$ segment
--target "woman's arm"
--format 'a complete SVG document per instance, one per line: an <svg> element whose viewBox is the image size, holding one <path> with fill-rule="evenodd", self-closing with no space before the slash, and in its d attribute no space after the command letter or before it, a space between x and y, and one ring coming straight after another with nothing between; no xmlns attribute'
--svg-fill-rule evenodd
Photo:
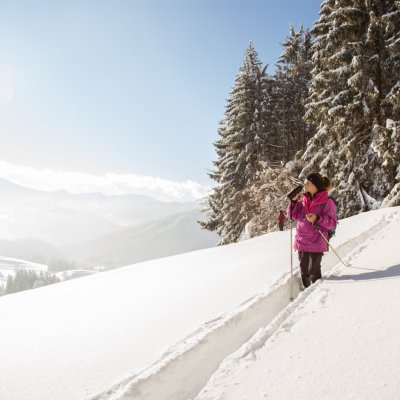
<svg viewBox="0 0 400 400"><path fill-rule="evenodd" d="M315 224L316 225L324 230L328 231L334 228L337 224L336 207L334 203L331 199L329 199L324 209L322 214L319 217Z"/></svg>

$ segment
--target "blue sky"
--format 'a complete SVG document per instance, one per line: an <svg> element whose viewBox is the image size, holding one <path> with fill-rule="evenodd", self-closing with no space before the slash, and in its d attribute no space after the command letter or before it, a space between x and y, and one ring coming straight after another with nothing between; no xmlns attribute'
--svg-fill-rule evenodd
<svg viewBox="0 0 400 400"><path fill-rule="evenodd" d="M207 172L215 158L213 143L217 138L218 123L223 117L227 97L243 60L248 43L252 41L263 63L270 65L269 72L273 71L281 50L280 44L287 36L291 22L297 29L301 21L309 28L318 17L320 0L204 0L138 1L132 0L0 1L0 160L18 175L17 169L23 166L41 173L51 171L80 173L96 177L111 173L176 182L194 181L202 185L211 185ZM0 169L0 176L10 178L4 169Z"/></svg>

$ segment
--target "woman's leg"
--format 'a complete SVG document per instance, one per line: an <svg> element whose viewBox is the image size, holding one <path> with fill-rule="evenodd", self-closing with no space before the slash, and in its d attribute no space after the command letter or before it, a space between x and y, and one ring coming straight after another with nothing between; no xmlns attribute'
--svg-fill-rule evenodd
<svg viewBox="0 0 400 400"><path fill-rule="evenodd" d="M301 276L304 287L306 287L310 286L311 282L310 278L309 261L309 257L310 253L301 251L299 251L299 258L300 262Z"/></svg>
<svg viewBox="0 0 400 400"><path fill-rule="evenodd" d="M323 254L324 253L310 253L311 263L311 267L310 272L311 282L314 283L318 280L321 279L321 262Z"/></svg>

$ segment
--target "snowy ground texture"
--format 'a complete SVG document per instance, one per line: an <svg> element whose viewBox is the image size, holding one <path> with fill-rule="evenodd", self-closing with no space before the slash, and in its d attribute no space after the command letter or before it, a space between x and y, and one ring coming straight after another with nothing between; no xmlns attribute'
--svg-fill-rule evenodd
<svg viewBox="0 0 400 400"><path fill-rule="evenodd" d="M397 250L400 234L400 207L366 213L341 221L332 243L343 258L352 264L347 268L339 264L333 253L326 254L323 261L324 280L301 292L296 268L294 291L295 300L290 302L289 249L289 232L277 232L236 244L143 263L26 292L6 296L0 299L0 318L3 327L0 331L0 398L8 400L100 400L133 399L137 400L310 399L400 399L400 340L400 311L397 305L400 298L400 256Z"/></svg>

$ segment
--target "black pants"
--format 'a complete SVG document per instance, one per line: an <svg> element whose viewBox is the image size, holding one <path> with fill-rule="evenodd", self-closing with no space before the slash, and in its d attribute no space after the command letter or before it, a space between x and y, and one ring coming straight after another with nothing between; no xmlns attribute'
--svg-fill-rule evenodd
<svg viewBox="0 0 400 400"><path fill-rule="evenodd" d="M311 285L311 283L315 283L319 279L321 279L321 262L323 253L318 253L299 251L299 256L301 273L302 281L305 288Z"/></svg>
<svg viewBox="0 0 400 400"><path fill-rule="evenodd" d="M283 231L284 226L284 222L281 222L277 225L279 225L279 230L282 231Z"/></svg>

